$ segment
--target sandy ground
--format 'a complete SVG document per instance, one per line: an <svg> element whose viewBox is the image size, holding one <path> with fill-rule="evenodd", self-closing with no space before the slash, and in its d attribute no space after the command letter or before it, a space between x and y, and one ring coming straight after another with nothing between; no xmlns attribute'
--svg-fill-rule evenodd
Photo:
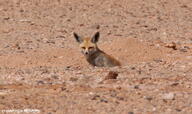
<svg viewBox="0 0 192 114"><path fill-rule="evenodd" d="M41 0L0 0L0 113L4 114L15 113L21 111L20 113L32 113L31 110L26 111L26 109L36 109L33 113L50 114L192 114L192 22L192 4L191 0L106 0ZM90 66L81 53L72 33L76 32L84 36L92 36L96 31L100 31L101 35L98 45L102 50L118 59L122 63L122 67L106 68L99 68ZM15 112L9 112L12 108Z"/></svg>

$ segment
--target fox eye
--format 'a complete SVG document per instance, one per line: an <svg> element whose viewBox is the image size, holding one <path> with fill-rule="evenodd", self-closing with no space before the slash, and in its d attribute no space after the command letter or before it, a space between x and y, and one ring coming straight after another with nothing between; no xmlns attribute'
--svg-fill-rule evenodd
<svg viewBox="0 0 192 114"><path fill-rule="evenodd" d="M89 47L88 49L90 50L94 48L95 47Z"/></svg>
<svg viewBox="0 0 192 114"><path fill-rule="evenodd" d="M85 49L85 47L80 47L83 49Z"/></svg>

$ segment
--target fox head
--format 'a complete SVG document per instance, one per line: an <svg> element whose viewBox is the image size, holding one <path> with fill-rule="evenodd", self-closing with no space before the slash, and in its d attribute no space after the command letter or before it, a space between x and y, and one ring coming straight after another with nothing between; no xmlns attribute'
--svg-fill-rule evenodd
<svg viewBox="0 0 192 114"><path fill-rule="evenodd" d="M78 42L81 49L81 52L86 56L87 56L91 55L97 51L98 51L97 43L99 39L100 33L98 32L97 31L93 37L82 37L75 33L73 33L74 36L77 42Z"/></svg>

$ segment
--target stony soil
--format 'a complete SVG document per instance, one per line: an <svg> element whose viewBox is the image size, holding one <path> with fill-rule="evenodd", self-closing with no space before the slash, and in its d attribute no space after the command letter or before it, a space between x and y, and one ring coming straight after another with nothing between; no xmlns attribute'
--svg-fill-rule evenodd
<svg viewBox="0 0 192 114"><path fill-rule="evenodd" d="M43 114L192 114L192 22L192 4L191 0L147 0L143 1L139 0L64 0L0 0L0 113L8 114L5 110L15 109L13 110L37 109ZM81 53L72 33L76 32L84 36L92 36L96 31L100 31L101 35L100 40L98 44L100 48L117 59L122 63L122 67L106 68L99 68L90 66Z"/></svg>

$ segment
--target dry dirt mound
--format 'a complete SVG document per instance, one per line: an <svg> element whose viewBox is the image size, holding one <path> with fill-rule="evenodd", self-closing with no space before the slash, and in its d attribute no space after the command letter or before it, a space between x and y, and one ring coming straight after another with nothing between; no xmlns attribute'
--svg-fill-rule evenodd
<svg viewBox="0 0 192 114"><path fill-rule="evenodd" d="M124 66L131 64L141 63L144 62L148 62L156 60L171 62L172 61L179 60L186 56L189 53L182 53L182 55L178 56L174 56L175 53L173 49L169 49L165 47L166 45L161 43L157 44L153 44L142 41L138 41L137 39L129 38L117 38L119 39L114 39L110 41L102 43L102 38L100 44L99 42L99 47L107 53L117 58L123 65ZM64 67L71 66L88 67L89 66L82 54L81 54L77 44L76 44L75 40L72 44L74 45L74 48L50 48L38 49L34 51L30 51L12 54L4 54L0 57L0 61L1 67L22 68L28 67L28 68L32 67L45 66L60 66Z"/></svg>

